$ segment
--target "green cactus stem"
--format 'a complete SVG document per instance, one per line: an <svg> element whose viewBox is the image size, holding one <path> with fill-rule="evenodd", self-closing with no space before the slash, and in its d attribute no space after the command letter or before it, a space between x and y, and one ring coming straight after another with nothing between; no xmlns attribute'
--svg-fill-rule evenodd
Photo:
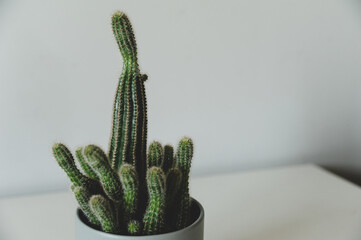
<svg viewBox="0 0 361 240"><path fill-rule="evenodd" d="M189 183L189 177L191 162L193 155L193 141L189 138L185 137L180 140L177 151L177 167L181 170L182 174L182 182L180 188L180 196L178 208L178 212L177 216L176 225L177 229L181 229L187 226L189 222L190 216L190 206Z"/></svg>
<svg viewBox="0 0 361 240"><path fill-rule="evenodd" d="M90 198L89 203L91 209L95 216L96 216L102 227L103 231L110 233L115 233L119 232L118 226L114 212L110 202L106 198L101 195L95 195Z"/></svg>
<svg viewBox="0 0 361 240"><path fill-rule="evenodd" d="M91 195L86 188L81 187L72 185L71 188L79 205L80 208L91 223L99 226L101 224L100 223L97 218L93 213L89 205L89 202Z"/></svg>
<svg viewBox="0 0 361 240"><path fill-rule="evenodd" d="M155 141L151 143L149 147L147 159L147 167L150 168L154 166L159 167L163 166L162 165L164 156L163 155L163 150L162 145L158 142Z"/></svg>
<svg viewBox="0 0 361 240"><path fill-rule="evenodd" d="M167 205L171 205L170 206L173 204L178 193L182 182L182 172L177 168L171 168L168 173L167 175L166 182L167 185L166 190L166 199Z"/></svg>
<svg viewBox="0 0 361 240"><path fill-rule="evenodd" d="M143 228L144 233L148 235L160 233L164 230L164 222L165 200L165 181L166 181L164 173L162 169L158 167L153 167L147 170L147 182L149 197L149 203L147 208L143 219L144 229Z"/></svg>
<svg viewBox="0 0 361 240"><path fill-rule="evenodd" d="M76 149L75 154L86 176L87 176L95 180L98 180L98 178L96 174L91 168L86 161L83 154L83 149L84 148L80 147Z"/></svg>
<svg viewBox="0 0 361 240"><path fill-rule="evenodd" d="M109 157L112 166L117 172L123 162L133 164L136 166L140 181L144 182L145 176L147 125L146 100L144 86L144 82L147 78L146 74L141 76L138 64L136 43L132 27L128 18L123 12L116 12L112 18L112 24L114 35L118 44L123 60L123 67L116 94L114 105L112 133L110 142L109 153Z"/></svg>
<svg viewBox="0 0 361 240"><path fill-rule="evenodd" d="M127 220L135 218L136 216L137 211L138 207L138 197L139 185L138 178L136 170L134 166L129 164L123 164L120 170L119 174L123 189L124 211L124 217L126 218L126 222L128 221Z"/></svg>
<svg viewBox="0 0 361 240"><path fill-rule="evenodd" d="M75 186L85 187L89 185L91 181L89 178L82 174L76 166L74 159L71 153L67 147L63 144L59 143L55 143L57 144L54 144L52 150L53 150L53 154L59 165L65 172L68 176L70 180L73 184Z"/></svg>
<svg viewBox="0 0 361 240"><path fill-rule="evenodd" d="M173 168L175 164L174 157L174 150L172 146L170 145L165 145L164 148L164 156L163 167L163 171L166 173L168 173L169 169Z"/></svg>
<svg viewBox="0 0 361 240"><path fill-rule="evenodd" d="M165 217L167 224L167 230L170 231L176 229L177 211L177 203L179 203L177 200L179 196L179 191L182 181L182 172L177 168L171 168L168 172L166 180L166 213Z"/></svg>
<svg viewBox="0 0 361 240"><path fill-rule="evenodd" d="M97 175L102 186L105 192L109 198L116 202L120 202L122 199L122 188L119 177L113 170L110 166L107 157L100 147L93 145L89 145L85 148L84 153L87 159L87 162L89 165Z"/></svg>
<svg viewBox="0 0 361 240"><path fill-rule="evenodd" d="M135 220L131 220L128 224L128 233L132 235L138 235L140 232L140 226L139 222Z"/></svg>

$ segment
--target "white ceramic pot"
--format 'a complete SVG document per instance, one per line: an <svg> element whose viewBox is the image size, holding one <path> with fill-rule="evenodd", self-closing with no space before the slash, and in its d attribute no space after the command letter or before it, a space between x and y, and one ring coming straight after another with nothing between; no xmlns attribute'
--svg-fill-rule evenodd
<svg viewBox="0 0 361 240"><path fill-rule="evenodd" d="M101 231L93 228L89 226L86 222L85 217L79 208L76 213L75 230L75 240L203 240L204 230L204 210L202 206L199 202L192 198L191 208L191 212L193 223L186 227L178 231L161 234L145 236L129 236L112 234Z"/></svg>

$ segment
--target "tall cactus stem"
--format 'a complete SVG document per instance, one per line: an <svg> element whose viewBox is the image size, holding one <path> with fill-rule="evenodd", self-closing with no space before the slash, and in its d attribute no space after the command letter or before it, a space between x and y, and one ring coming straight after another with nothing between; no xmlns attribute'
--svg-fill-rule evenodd
<svg viewBox="0 0 361 240"><path fill-rule="evenodd" d="M109 156L113 169L118 170L123 162L134 164L142 179L145 175L145 167L142 160L145 160L146 128L146 101L144 89L144 79L147 79L146 75L141 75L139 69L137 55L137 49L133 31L128 17L123 12L115 12L112 18L112 22L113 32L119 47L123 60L123 70L119 82L114 105L113 124L109 150Z"/></svg>

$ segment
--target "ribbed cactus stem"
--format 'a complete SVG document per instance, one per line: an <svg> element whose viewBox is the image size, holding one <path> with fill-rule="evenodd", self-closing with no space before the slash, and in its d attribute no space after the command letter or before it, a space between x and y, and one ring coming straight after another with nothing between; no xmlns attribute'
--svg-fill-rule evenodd
<svg viewBox="0 0 361 240"><path fill-rule="evenodd" d="M166 199L167 205L171 205L170 206L173 204L178 193L182 182L182 172L177 168L171 168L168 173L167 175L166 182Z"/></svg>
<svg viewBox="0 0 361 240"><path fill-rule="evenodd" d="M182 181L182 172L177 168L171 168L168 172L166 180L166 213L165 217L167 224L167 230L170 231L174 230L176 227L176 223L178 211L177 204L180 201L177 201L180 195L179 196L179 191Z"/></svg>
<svg viewBox="0 0 361 240"><path fill-rule="evenodd" d="M87 162L89 165L97 175L102 186L105 192L109 198L116 202L120 202L122 199L122 188L119 177L113 170L110 166L107 157L100 147L93 145L89 145L85 148L84 152L87 159Z"/></svg>
<svg viewBox="0 0 361 240"><path fill-rule="evenodd" d="M174 158L174 150L172 146L170 145L165 145L164 148L164 154L163 169L165 173L168 173L169 169L173 168L175 163Z"/></svg>
<svg viewBox="0 0 361 240"><path fill-rule="evenodd" d="M138 235L140 232L140 226L139 222L135 220L131 220L128 224L128 233L132 235Z"/></svg>
<svg viewBox="0 0 361 240"><path fill-rule="evenodd" d="M158 167L153 167L147 170L147 182L149 197L149 203L144 216L143 220L144 226L144 230L143 228L144 233L148 235L160 233L164 230L164 222L165 200L165 181L166 181L164 173L162 169Z"/></svg>
<svg viewBox="0 0 361 240"><path fill-rule="evenodd" d="M147 159L147 167L150 168L154 166L159 167L161 167L163 163L163 158L164 158L162 145L158 142L155 141L151 143L149 147Z"/></svg>
<svg viewBox="0 0 361 240"><path fill-rule="evenodd" d="M90 198L89 204L91 208L92 211L97 218L101 225L103 230L106 232L111 233L115 233L119 232L118 226L115 215L110 202L106 198L101 195L95 195Z"/></svg>
<svg viewBox="0 0 361 240"><path fill-rule="evenodd" d="M72 187L71 188L79 205L80 208L91 223L96 225L100 225L100 223L99 221L92 211L89 205L89 201L91 197L91 195L87 189L82 187L72 185Z"/></svg>
<svg viewBox="0 0 361 240"><path fill-rule="evenodd" d="M123 162L134 164L141 180L145 179L145 170L147 125L146 102L144 87L144 81L147 77L140 74L137 57L137 49L133 31L128 17L123 12L115 12L112 18L112 25L114 34L123 58L123 67L117 90L114 104L113 123L109 151L109 157L112 166L117 172Z"/></svg>
<svg viewBox="0 0 361 240"><path fill-rule="evenodd" d="M137 174L136 170L134 166L129 164L123 164L120 170L119 174L123 189L123 193L124 217L126 221L126 222L131 219L135 219L137 211L138 207L138 199L139 183Z"/></svg>
<svg viewBox="0 0 361 240"><path fill-rule="evenodd" d="M95 180L99 179L98 178L95 172L94 172L86 161L83 154L83 149L84 148L80 147L76 149L75 154L77 158L79 163L83 170L86 176L87 176Z"/></svg>
<svg viewBox="0 0 361 240"><path fill-rule="evenodd" d="M84 187L88 185L90 183L90 179L82 174L76 166L74 159L71 153L67 147L63 144L59 143L55 143L57 144L54 144L52 150L53 150L53 154L58 163L68 176L74 186L80 186Z"/></svg>
<svg viewBox="0 0 361 240"><path fill-rule="evenodd" d="M180 188L180 198L178 207L179 211L177 217L176 224L178 230L185 227L188 225L190 217L190 206L189 183L189 177L191 162L193 155L193 141L189 138L185 137L180 140L177 151L177 167L181 170L182 174L182 182Z"/></svg>

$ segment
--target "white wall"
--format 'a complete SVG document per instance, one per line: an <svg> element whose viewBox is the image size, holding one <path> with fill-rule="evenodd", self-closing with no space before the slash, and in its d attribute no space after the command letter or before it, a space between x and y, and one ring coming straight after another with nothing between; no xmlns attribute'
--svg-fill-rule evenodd
<svg viewBox="0 0 361 240"><path fill-rule="evenodd" d="M0 196L67 188L68 180L51 155L51 146L56 141L62 141L74 150L77 146L95 143L107 148L111 122L113 96L121 68L121 59L111 32L110 15L117 9L125 10L131 18L138 41L140 65L143 72L150 76L146 84L149 109L149 139L176 144L180 137L187 135L194 139L196 150L192 173L195 175L235 170L245 170L280 165L313 162L337 168L357 170L361 175L360 130L360 109L361 49L361 4L355 0L307 0L303 1L281 0L224 0L220 1L200 0L171 1L167 0L75 0L48 1L44 0L0 0Z"/></svg>

